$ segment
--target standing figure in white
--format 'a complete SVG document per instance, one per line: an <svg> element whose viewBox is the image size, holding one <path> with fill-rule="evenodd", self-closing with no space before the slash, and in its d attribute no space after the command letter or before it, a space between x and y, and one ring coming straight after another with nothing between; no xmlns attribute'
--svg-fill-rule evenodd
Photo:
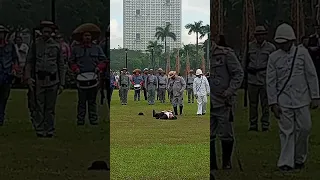
<svg viewBox="0 0 320 180"><path fill-rule="evenodd" d="M193 86L193 91L195 96L197 100L198 108L197 115L205 115L206 111L206 106L208 101L206 97L210 95L210 87L207 79L203 74L201 69L197 69L196 72L196 78L194 79Z"/></svg>

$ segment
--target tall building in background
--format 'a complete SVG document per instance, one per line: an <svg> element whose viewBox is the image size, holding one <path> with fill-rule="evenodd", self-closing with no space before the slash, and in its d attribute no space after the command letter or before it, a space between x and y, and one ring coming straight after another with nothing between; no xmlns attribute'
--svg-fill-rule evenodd
<svg viewBox="0 0 320 180"><path fill-rule="evenodd" d="M174 48L181 48L181 22L182 10L181 12L182 4L182 0L123 0L123 40L124 38L123 47L132 50L141 50L143 51L147 49L148 43L150 41L155 41L156 39L155 35L156 31L156 27L160 26L164 28L169 22L171 25L171 32L175 33L177 38L175 42L171 38L167 38L167 48L173 49ZM160 38L158 42L159 43L164 45Z"/></svg>

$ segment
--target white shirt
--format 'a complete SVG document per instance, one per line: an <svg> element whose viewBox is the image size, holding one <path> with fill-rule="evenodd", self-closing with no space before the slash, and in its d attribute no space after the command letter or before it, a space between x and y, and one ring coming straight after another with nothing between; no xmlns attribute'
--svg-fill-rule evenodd
<svg viewBox="0 0 320 180"><path fill-rule="evenodd" d="M288 108L299 108L310 104L311 99L319 98L319 92L318 79L315 67L307 49L302 46L298 46L298 50L295 61L291 79L280 95L279 94L285 83L289 77L291 69L293 59L295 51L297 47L293 45L289 52L286 52L280 49L272 53L269 57L268 65L267 70L267 80L266 78L268 101L270 105L278 103L280 106ZM279 100L277 97L279 95Z"/></svg>
<svg viewBox="0 0 320 180"><path fill-rule="evenodd" d="M195 78L193 84L193 90L195 95L200 96L205 96L210 93L210 88L207 78L204 76L199 77L201 78L197 77Z"/></svg>

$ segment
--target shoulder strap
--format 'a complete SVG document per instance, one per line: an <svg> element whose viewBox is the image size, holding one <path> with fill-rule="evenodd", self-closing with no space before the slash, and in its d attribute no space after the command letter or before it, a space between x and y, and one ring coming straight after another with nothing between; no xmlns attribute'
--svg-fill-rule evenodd
<svg viewBox="0 0 320 180"><path fill-rule="evenodd" d="M282 93L291 79L292 75L295 62L296 57L298 50L298 46L297 46L295 51L291 66L291 70L288 78L283 86L279 92L277 96L278 99L279 97Z"/></svg>

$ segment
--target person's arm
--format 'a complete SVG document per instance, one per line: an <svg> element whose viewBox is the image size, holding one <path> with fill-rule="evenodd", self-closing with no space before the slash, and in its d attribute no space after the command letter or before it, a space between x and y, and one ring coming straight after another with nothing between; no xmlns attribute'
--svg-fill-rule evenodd
<svg viewBox="0 0 320 180"><path fill-rule="evenodd" d="M309 90L310 95L312 99L319 99L319 83L316 70L313 62L307 50L303 50L305 51L304 53L305 57L305 61L304 66L305 64L306 79L308 84Z"/></svg>
<svg viewBox="0 0 320 180"><path fill-rule="evenodd" d="M277 78L276 67L274 66L274 62L272 58L272 57L269 56L269 58L267 68L266 83L267 87L267 91L268 101L269 105L273 105L278 103L277 100Z"/></svg>
<svg viewBox="0 0 320 180"><path fill-rule="evenodd" d="M244 76L244 72L234 52L230 51L229 52L226 57L227 61L228 61L227 64L229 70L231 74L231 78L228 89L226 90L232 93L234 93L241 87Z"/></svg>
<svg viewBox="0 0 320 180"><path fill-rule="evenodd" d="M71 49L73 50L72 51L70 59L70 67L73 72L79 72L80 69L77 63L76 53L76 49L78 48L75 47Z"/></svg>
<svg viewBox="0 0 320 180"><path fill-rule="evenodd" d="M106 66L106 60L107 60L105 55L103 51L100 46L96 46L98 49L98 58L99 62L98 67L99 71L102 72L105 70Z"/></svg>
<svg viewBox="0 0 320 180"><path fill-rule="evenodd" d="M24 75L24 79L27 80L31 78L32 78L32 72L34 67L33 66L35 59L34 48L33 50L34 46L32 44L36 42L32 42L31 46L29 47L31 47L29 52L28 52L26 61Z"/></svg>
<svg viewBox="0 0 320 180"><path fill-rule="evenodd" d="M181 79L181 83L182 87L180 91L180 92L184 92L184 91L186 88L186 83L184 79L182 77Z"/></svg>
<svg viewBox="0 0 320 180"><path fill-rule="evenodd" d="M65 85L65 77L66 73L64 72L66 72L65 65L65 61L62 50L60 45L56 47L58 48L58 52L59 53L57 59L57 60L59 71L58 70L60 81L60 85L63 86Z"/></svg>

